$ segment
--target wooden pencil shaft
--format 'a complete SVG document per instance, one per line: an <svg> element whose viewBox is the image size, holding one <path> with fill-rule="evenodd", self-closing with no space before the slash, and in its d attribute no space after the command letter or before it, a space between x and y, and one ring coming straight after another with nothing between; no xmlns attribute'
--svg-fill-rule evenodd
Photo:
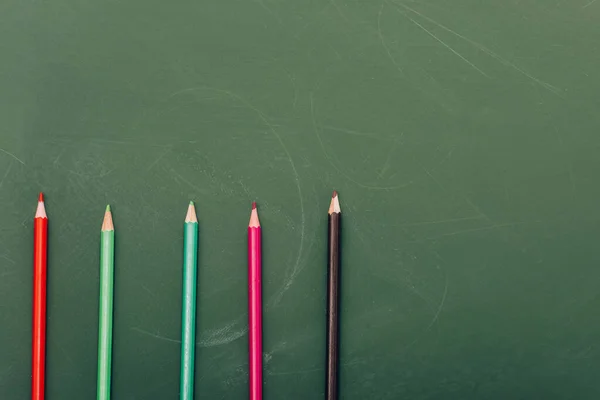
<svg viewBox="0 0 600 400"><path fill-rule="evenodd" d="M340 274L340 237L341 213L333 213L329 215L328 224L328 267L327 290L327 312L326 351L327 355L326 364L326 400L337 400L338 396L338 376L339 354L339 302L340 292L339 288Z"/></svg>
<svg viewBox="0 0 600 400"><path fill-rule="evenodd" d="M32 349L32 391L31 396L32 400L44 400L45 372L46 323L46 292L47 270L47 229L48 219L45 217L36 217L34 220L34 270L33 275L34 279L33 292L33 324L32 328L33 332Z"/></svg>
<svg viewBox="0 0 600 400"><path fill-rule="evenodd" d="M180 400L193 400L194 394L194 375L195 353L196 299L197 263L198 223L194 222L189 222L184 224L184 246L183 269L182 319L181 371L180 388Z"/></svg>
<svg viewBox="0 0 600 400"><path fill-rule="evenodd" d="M112 345L113 303L114 258L114 231L101 231L100 272L100 293L99 316L98 357L98 367L97 400L109 400L111 388L111 367Z"/></svg>
<svg viewBox="0 0 600 400"><path fill-rule="evenodd" d="M261 227L248 227L248 286L249 346L249 396L250 400L262 400L262 386L263 382L262 375L262 362L263 358L262 349L262 295L261 234Z"/></svg>

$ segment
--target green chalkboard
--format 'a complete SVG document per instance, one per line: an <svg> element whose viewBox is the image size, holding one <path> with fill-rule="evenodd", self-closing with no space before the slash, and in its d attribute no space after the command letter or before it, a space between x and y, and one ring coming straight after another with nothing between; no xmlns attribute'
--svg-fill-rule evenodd
<svg viewBox="0 0 600 400"><path fill-rule="evenodd" d="M264 244L264 399L320 399L324 390L326 242L327 210L332 189L339 190L344 216L341 315L341 399L600 399L600 248L600 153L600 1L352 0L180 0L67 0L45 1L4 0L0 2L0 399L21 400L29 397L32 272L32 222L38 191L45 191L49 225L47 400L95 399L99 274L99 232L106 203L113 207L116 238L113 398L117 400L178 399L179 381L183 222L189 200L196 201L200 226L197 324L196 399L242 399L248 395L246 233L251 200L259 202Z"/></svg>

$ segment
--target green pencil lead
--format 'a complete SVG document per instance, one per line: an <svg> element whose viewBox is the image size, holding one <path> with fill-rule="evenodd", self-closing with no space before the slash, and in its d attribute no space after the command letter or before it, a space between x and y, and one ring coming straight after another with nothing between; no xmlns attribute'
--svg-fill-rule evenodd
<svg viewBox="0 0 600 400"><path fill-rule="evenodd" d="M111 210L110 205L107 205L106 208L106 212L110 212Z"/></svg>

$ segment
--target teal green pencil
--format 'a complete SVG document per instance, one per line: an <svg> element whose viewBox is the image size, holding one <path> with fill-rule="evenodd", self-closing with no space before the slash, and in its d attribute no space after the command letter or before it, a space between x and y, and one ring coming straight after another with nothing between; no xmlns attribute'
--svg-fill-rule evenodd
<svg viewBox="0 0 600 400"><path fill-rule="evenodd" d="M111 388L111 364L112 342L113 300L114 253L114 228L110 206L107 206L101 231L100 268L100 285L99 318L98 353L98 365L97 400L109 400Z"/></svg>
<svg viewBox="0 0 600 400"><path fill-rule="evenodd" d="M194 374L195 352L195 335L196 301L197 251L198 241L198 224L195 210L193 202L190 202L184 225L183 273L182 317L181 371L180 388L180 400L193 400L194 394Z"/></svg>

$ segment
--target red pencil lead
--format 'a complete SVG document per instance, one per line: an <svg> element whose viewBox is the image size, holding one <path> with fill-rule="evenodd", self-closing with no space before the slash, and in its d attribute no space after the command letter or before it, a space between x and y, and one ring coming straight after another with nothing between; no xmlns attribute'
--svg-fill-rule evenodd
<svg viewBox="0 0 600 400"><path fill-rule="evenodd" d="M252 202L252 208L253 210L257 208L256 203L257 202Z"/></svg>
<svg viewBox="0 0 600 400"><path fill-rule="evenodd" d="M334 198L338 196L337 190L336 192L334 189L333 193L332 198Z"/></svg>
<svg viewBox="0 0 600 400"><path fill-rule="evenodd" d="M39 193L38 202L42 202L44 201L44 197L42 192Z"/></svg>

